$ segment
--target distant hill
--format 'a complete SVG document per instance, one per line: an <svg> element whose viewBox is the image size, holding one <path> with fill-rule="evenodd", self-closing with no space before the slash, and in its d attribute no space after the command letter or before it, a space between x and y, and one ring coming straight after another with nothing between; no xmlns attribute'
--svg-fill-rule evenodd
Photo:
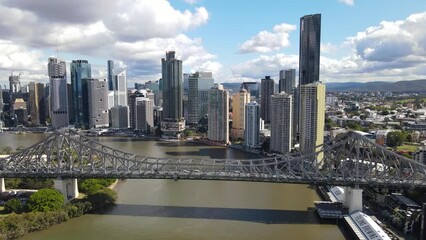
<svg viewBox="0 0 426 240"><path fill-rule="evenodd" d="M366 92L378 91L385 92L426 92L426 78L421 80L400 81L394 82L384 82L380 81L364 83L349 82L341 83L326 83L326 87L327 91L343 91Z"/></svg>

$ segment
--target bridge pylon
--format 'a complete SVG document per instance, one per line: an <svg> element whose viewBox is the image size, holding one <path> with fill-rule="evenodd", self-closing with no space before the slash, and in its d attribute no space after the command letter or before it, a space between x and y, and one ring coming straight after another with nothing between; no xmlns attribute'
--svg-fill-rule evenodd
<svg viewBox="0 0 426 240"><path fill-rule="evenodd" d="M363 189L359 188L359 186L354 186L356 187L344 187L344 194L343 205L347 206L349 209L349 213L351 213L355 211L362 211L363 209L363 202L362 195Z"/></svg>
<svg viewBox="0 0 426 240"><path fill-rule="evenodd" d="M0 188L0 193L2 193L6 192L5 183L5 182L4 178L0 178L0 186L1 190Z"/></svg>
<svg viewBox="0 0 426 240"><path fill-rule="evenodd" d="M63 179L59 177L60 178L55 179L54 182L54 188L63 194L66 201L68 201L75 198L79 195L77 179L76 178L70 179Z"/></svg>

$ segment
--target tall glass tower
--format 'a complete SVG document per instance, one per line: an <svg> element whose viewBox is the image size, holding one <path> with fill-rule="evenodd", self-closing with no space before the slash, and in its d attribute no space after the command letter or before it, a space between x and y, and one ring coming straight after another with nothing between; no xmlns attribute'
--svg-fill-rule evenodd
<svg viewBox="0 0 426 240"><path fill-rule="evenodd" d="M91 66L87 60L73 60L71 64L71 76L72 96L74 112L73 123L78 126L84 126L89 127L89 114L88 95L88 91L87 80L91 78Z"/></svg>
<svg viewBox="0 0 426 240"><path fill-rule="evenodd" d="M109 60L107 61L108 69L108 90L111 91L115 90L114 81L115 80L114 77L114 64L113 60Z"/></svg>
<svg viewBox="0 0 426 240"><path fill-rule="evenodd" d="M319 81L320 67L320 46L321 24L321 14L315 14L313 15L309 15L303 16L300 20L300 38L299 61L299 86L312 83Z"/></svg>

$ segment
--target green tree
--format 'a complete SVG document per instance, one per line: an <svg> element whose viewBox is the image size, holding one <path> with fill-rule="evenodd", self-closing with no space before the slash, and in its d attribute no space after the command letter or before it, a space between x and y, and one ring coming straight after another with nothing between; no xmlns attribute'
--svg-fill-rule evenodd
<svg viewBox="0 0 426 240"><path fill-rule="evenodd" d="M91 204L93 208L91 209L95 212L104 211L111 207L115 205L115 202L117 198L117 193L114 191L108 188L102 188L104 189L98 191L95 193L88 196L88 199Z"/></svg>
<svg viewBox="0 0 426 240"><path fill-rule="evenodd" d="M55 211L61 209L64 205L64 197L59 191L52 189L42 189L31 195L27 203L27 206L30 211L38 212L42 212Z"/></svg>
<svg viewBox="0 0 426 240"><path fill-rule="evenodd" d="M22 204L20 200L16 198L14 198L7 201L4 206L4 209L6 213L10 213L14 212L15 213L20 213L22 210Z"/></svg>
<svg viewBox="0 0 426 240"><path fill-rule="evenodd" d="M13 152L13 148L9 146L5 146L4 148L3 146L2 152L5 154L9 155Z"/></svg>
<svg viewBox="0 0 426 240"><path fill-rule="evenodd" d="M392 147L394 148L402 145L405 140L406 142L407 136L408 135L406 132L402 131L395 131L387 134L386 144L388 147Z"/></svg>
<svg viewBox="0 0 426 240"><path fill-rule="evenodd" d="M325 129L329 131L330 129L331 131L331 128L336 126L336 125L331 118L326 118L325 121Z"/></svg>
<svg viewBox="0 0 426 240"><path fill-rule="evenodd" d="M361 125L359 123L353 122L348 122L346 125L347 128L357 131L361 131L362 129Z"/></svg>

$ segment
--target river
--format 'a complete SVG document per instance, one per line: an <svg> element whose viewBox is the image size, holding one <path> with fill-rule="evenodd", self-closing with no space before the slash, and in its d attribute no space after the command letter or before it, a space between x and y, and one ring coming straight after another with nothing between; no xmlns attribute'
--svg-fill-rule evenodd
<svg viewBox="0 0 426 240"><path fill-rule="evenodd" d="M30 240L55 240L88 239L110 240L115 239L195 239L340 239L345 239L336 225L326 224L319 224L315 213L312 209L314 201L319 199L315 191L307 185L218 181L170 180L124 180L117 187L118 197L117 206L108 213L100 215L93 214L82 216L40 232L31 233L21 239ZM255 158L255 156L235 149L181 142L169 142L119 137L105 137L97 139L109 146L125 151L142 155L158 157L201 158ZM17 135L3 132L0 136L0 147L9 146L15 148L29 146L44 138L45 134L29 134Z"/></svg>

